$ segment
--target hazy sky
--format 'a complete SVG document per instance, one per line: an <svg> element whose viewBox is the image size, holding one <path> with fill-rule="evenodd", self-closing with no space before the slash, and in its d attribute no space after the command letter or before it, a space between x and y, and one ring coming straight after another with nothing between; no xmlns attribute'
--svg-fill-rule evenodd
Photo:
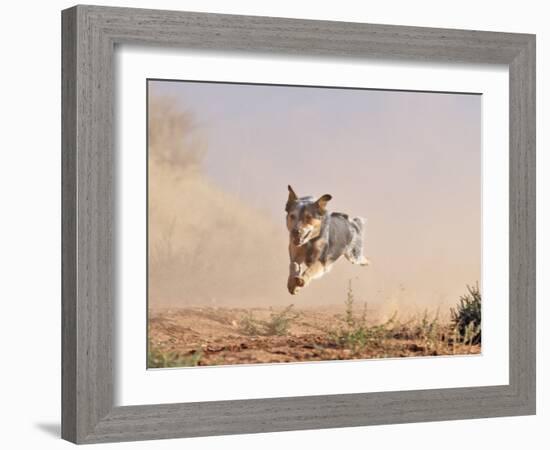
<svg viewBox="0 0 550 450"><path fill-rule="evenodd" d="M433 301L445 303L463 291L465 284L480 281L481 207L481 96L475 95L318 88L153 81L149 86L151 95L175 98L182 109L193 114L208 145L204 169L213 182L269 216L284 229L284 206L287 195L286 185L291 183L298 195L332 194L331 209L367 218L366 254L374 261L368 280L380 292L383 286L405 286L420 295L433 297Z"/></svg>

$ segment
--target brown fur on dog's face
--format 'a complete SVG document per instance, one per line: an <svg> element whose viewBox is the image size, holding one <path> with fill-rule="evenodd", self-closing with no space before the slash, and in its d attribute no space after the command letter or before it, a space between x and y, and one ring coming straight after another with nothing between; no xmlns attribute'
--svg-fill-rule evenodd
<svg viewBox="0 0 550 450"><path fill-rule="evenodd" d="M326 193L316 201L311 197L298 198L291 186L288 186L289 194L285 209L287 213L287 226L291 243L296 246L300 246L319 236L323 217L326 212L326 205L332 197Z"/></svg>

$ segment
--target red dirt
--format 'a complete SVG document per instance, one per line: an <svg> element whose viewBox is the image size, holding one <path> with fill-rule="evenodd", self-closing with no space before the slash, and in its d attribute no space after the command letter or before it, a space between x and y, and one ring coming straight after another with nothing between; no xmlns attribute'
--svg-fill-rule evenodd
<svg viewBox="0 0 550 450"><path fill-rule="evenodd" d="M252 314L255 320L269 321L272 311L266 309L212 308L193 308L152 310L149 315L149 339L150 351L162 356L163 363L149 363L150 367L197 365L220 365L335 360L467 354L479 354L481 349L480 345L453 344L450 334L444 331L450 327L442 327L442 332L435 339L416 335L405 324L383 338L370 341L365 345L356 346L343 344L335 339L332 331L343 325L342 312L334 308L295 311L300 315L290 325L284 335L250 335L243 326L243 321Z"/></svg>

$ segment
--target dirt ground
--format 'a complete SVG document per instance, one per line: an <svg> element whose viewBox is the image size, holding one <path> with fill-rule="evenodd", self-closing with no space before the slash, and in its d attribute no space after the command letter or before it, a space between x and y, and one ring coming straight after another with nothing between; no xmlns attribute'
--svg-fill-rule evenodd
<svg viewBox="0 0 550 450"><path fill-rule="evenodd" d="M311 361L447 355L480 353L481 346L456 341L456 336L452 339L449 325L442 325L429 322L408 321L403 323L393 322L390 326L371 323L362 328L360 335L355 328L351 331L344 318L344 311L337 308L291 310L278 316L281 310L197 307L193 308L149 310L149 367L164 367L220 365ZM274 324L281 327L273 329L265 328Z"/></svg>

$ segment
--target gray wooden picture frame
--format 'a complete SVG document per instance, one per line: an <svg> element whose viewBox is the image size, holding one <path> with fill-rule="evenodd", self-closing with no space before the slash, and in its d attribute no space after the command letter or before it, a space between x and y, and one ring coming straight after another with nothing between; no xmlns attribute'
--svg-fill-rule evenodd
<svg viewBox="0 0 550 450"><path fill-rule="evenodd" d="M89 6L77 6L62 12L62 438L77 443L87 443L359 426L381 424L535 414L535 35L303 20ZM509 159L510 175L509 384L497 386L208 402L128 406L113 406L114 252L114 117L113 56L116 44L142 44L195 49L321 56L335 58L381 58L508 65L509 71Z"/></svg>

